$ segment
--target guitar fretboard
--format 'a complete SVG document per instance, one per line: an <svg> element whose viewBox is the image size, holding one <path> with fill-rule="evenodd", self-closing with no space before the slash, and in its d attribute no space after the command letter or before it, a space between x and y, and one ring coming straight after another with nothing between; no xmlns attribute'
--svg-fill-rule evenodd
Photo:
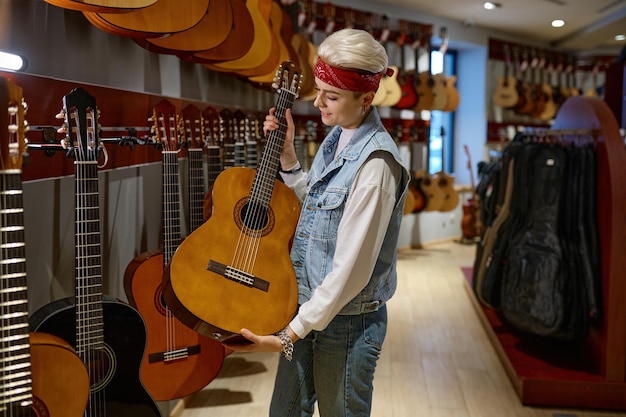
<svg viewBox="0 0 626 417"><path fill-rule="evenodd" d="M32 403L31 370L29 347L28 313L26 277L21 176L21 170L9 170L0 173L0 227L2 231L2 239L0 243L0 292L2 296L0 300L0 328L2 332L0 339L0 352L2 356L0 364L0 415L29 416Z"/></svg>

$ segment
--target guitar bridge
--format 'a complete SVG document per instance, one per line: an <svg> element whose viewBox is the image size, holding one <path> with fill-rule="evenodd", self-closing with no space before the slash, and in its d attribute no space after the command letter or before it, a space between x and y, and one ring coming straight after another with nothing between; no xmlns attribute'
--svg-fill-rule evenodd
<svg viewBox="0 0 626 417"><path fill-rule="evenodd" d="M196 345L183 348L161 352L153 353L149 354L148 361L149 363L164 362L168 362L183 359L185 359L190 356L195 355L200 353L200 345Z"/></svg>
<svg viewBox="0 0 626 417"><path fill-rule="evenodd" d="M251 274L220 263L213 260L210 260L207 267L207 270L214 272L225 277L226 278L246 286L258 289L268 293L269 282L255 276Z"/></svg>

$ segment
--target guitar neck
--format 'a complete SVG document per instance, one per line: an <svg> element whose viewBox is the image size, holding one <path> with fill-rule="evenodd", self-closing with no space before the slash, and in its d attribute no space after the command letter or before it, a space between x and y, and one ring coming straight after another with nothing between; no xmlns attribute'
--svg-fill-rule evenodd
<svg viewBox="0 0 626 417"><path fill-rule="evenodd" d="M0 278L2 282L3 296L0 304L2 311L0 318L0 325L5 336L1 339L0 348L3 358L0 367L0 384L4 387L0 395L0 402L2 409L6 408L12 410L23 409L29 409L32 404L31 367L29 349L29 337L27 280L26 276L21 173L20 169L0 173L0 192L2 196L2 203L0 213L0 219L3 229L10 231L2 233L2 266L0 270Z"/></svg>
<svg viewBox="0 0 626 417"><path fill-rule="evenodd" d="M75 162L76 170L75 193L76 199L75 244L75 269L76 283L77 353L85 361L91 350L99 350L104 349L102 307L102 266L99 213L98 173L97 160L79 161Z"/></svg>
<svg viewBox="0 0 626 417"><path fill-rule="evenodd" d="M178 151L162 151L163 165L163 257L164 267L166 266L176 250L180 242L181 236L180 220L179 175Z"/></svg>
<svg viewBox="0 0 626 417"><path fill-rule="evenodd" d="M279 121L279 128L269 132L268 138L263 151L260 164L254 179L250 197L251 202L258 204L261 207L268 208L270 202L272 189L268 189L267 184L273 184L280 167L280 157L285 139L287 123L285 117L286 110L292 108L296 95L293 91L285 88L280 90L279 97L276 107L275 114Z"/></svg>
<svg viewBox="0 0 626 417"><path fill-rule="evenodd" d="M202 148L190 148L188 151L188 177L189 219L189 232L196 230L203 222L203 217L204 181L203 154Z"/></svg>

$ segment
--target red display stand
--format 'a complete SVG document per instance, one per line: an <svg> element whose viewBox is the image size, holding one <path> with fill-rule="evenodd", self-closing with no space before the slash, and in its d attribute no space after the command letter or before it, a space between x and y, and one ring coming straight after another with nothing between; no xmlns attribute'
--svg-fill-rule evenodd
<svg viewBox="0 0 626 417"><path fill-rule="evenodd" d="M597 162L597 208L598 230L600 239L603 316L601 322L592 328L588 337L577 345L565 344L520 334L500 317L498 312L480 303L471 288L472 269L463 269L467 283L466 287L480 319L521 401L524 405L615 410L626 410L626 281L625 277L626 265L626 154L615 117L605 102L594 97L573 97L564 102L551 129L562 132L593 132Z"/></svg>

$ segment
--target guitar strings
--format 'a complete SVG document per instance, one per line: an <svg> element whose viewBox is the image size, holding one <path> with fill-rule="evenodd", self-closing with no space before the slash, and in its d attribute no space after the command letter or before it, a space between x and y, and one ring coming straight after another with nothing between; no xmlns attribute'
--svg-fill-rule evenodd
<svg viewBox="0 0 626 417"><path fill-rule="evenodd" d="M278 171L278 164L287 128L285 120L285 110L293 105L293 84L291 89L287 91L284 86L280 92L276 107L275 115L279 121L279 126L277 130L269 132L267 143L262 155L249 199L247 204L248 206L235 250L232 265L239 270L251 273L256 262L264 225L270 218L269 206L275 178Z"/></svg>

